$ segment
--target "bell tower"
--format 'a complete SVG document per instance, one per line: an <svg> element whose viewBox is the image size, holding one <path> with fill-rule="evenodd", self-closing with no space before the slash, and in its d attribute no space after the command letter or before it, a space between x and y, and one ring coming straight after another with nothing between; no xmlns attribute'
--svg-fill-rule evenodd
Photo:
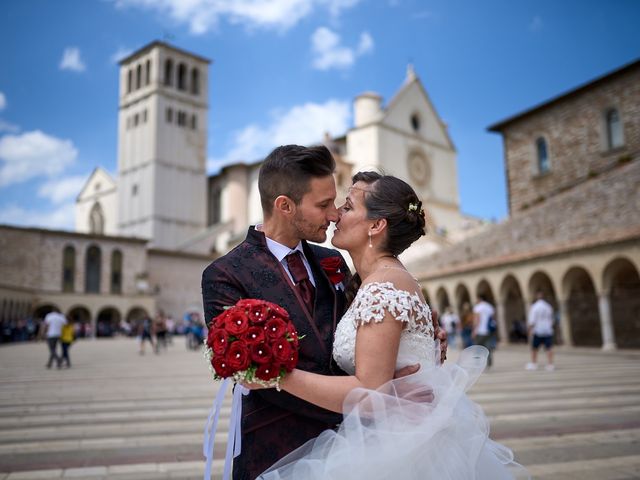
<svg viewBox="0 0 640 480"><path fill-rule="evenodd" d="M152 247L166 249L176 249L184 242L206 228L206 153L208 102L208 72L209 60L156 40L120 61L120 81L118 131L118 230L121 235L148 238Z"/></svg>

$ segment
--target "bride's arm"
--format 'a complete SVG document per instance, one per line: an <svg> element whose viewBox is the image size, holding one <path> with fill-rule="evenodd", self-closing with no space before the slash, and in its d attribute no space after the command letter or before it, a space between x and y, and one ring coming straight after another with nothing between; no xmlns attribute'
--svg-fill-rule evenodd
<svg viewBox="0 0 640 480"><path fill-rule="evenodd" d="M393 378L403 324L387 313L383 321L378 323L374 322L365 323L358 327L356 339L356 374L352 376L327 376L296 369L286 375L281 384L282 389L293 395L316 405L335 412L342 412L343 403L346 396L352 389L360 387L375 389Z"/></svg>

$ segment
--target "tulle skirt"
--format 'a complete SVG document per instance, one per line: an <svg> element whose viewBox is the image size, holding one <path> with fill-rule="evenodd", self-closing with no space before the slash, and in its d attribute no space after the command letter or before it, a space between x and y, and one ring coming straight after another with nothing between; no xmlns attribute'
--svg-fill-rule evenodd
<svg viewBox="0 0 640 480"><path fill-rule="evenodd" d="M516 463L510 450L488 438L489 423L481 408L466 396L466 392L477 379L486 366L488 352L485 347L473 346L463 351L458 362L436 367L423 365L416 374L390 381L376 390L356 389L349 394L344 403L344 420L337 431L328 430L277 462L258 478L265 480L352 479L370 480L377 479L407 480L414 479L462 480L478 479L497 480L529 477L526 471ZM433 392L433 401L424 401Z"/></svg>

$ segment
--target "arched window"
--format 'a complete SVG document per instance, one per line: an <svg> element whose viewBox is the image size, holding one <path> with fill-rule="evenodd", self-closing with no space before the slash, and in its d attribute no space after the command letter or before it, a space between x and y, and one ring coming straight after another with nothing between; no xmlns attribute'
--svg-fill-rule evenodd
<svg viewBox="0 0 640 480"><path fill-rule="evenodd" d="M171 86L173 83L172 78L173 80L173 63L171 59L167 59L165 62L164 75L164 84L167 86Z"/></svg>
<svg viewBox="0 0 640 480"><path fill-rule="evenodd" d="M607 144L608 148L611 149L623 146L623 138L622 125L619 114L617 109L609 109L606 114L606 122Z"/></svg>
<svg viewBox="0 0 640 480"><path fill-rule="evenodd" d="M145 85L149 85L150 84L151 68L151 61L149 60L147 60L145 66L145 71L146 69L145 76Z"/></svg>
<svg viewBox="0 0 640 480"><path fill-rule="evenodd" d="M99 246L93 245L87 248L85 264L85 293L100 293L101 265L101 252Z"/></svg>
<svg viewBox="0 0 640 480"><path fill-rule="evenodd" d="M63 253L63 264L62 287L62 292L74 292L75 267L75 248L72 246L65 246Z"/></svg>
<svg viewBox="0 0 640 480"><path fill-rule="evenodd" d="M90 215L89 221L90 227L90 233L99 234L104 234L104 217L102 209L99 203L95 203L91 210Z"/></svg>
<svg viewBox="0 0 640 480"><path fill-rule="evenodd" d="M415 113L411 115L410 119L411 125L413 129L416 133L420 130L420 118L417 113Z"/></svg>
<svg viewBox="0 0 640 480"><path fill-rule="evenodd" d="M180 63L178 67L177 77L177 88L180 90L186 90L187 86L186 87L187 80L186 75L187 77L187 68L185 64L184 63Z"/></svg>
<svg viewBox="0 0 640 480"><path fill-rule="evenodd" d="M122 253L118 250L113 250L111 258L111 284L110 288L112 294L118 294L122 293L122 273L123 257Z"/></svg>
<svg viewBox="0 0 640 480"><path fill-rule="evenodd" d="M129 93L132 91L133 81L133 73L132 69L129 69L128 71L127 82L127 93Z"/></svg>
<svg viewBox="0 0 640 480"><path fill-rule="evenodd" d="M199 72L197 68L193 68L191 72L191 93L195 95L199 95Z"/></svg>
<svg viewBox="0 0 640 480"><path fill-rule="evenodd" d="M550 168L549 163L547 143L543 137L539 137L536 141L537 165L538 169L538 173L541 174L548 172Z"/></svg>
<svg viewBox="0 0 640 480"><path fill-rule="evenodd" d="M141 87L142 83L142 66L139 64L136 69L136 89L138 89Z"/></svg>

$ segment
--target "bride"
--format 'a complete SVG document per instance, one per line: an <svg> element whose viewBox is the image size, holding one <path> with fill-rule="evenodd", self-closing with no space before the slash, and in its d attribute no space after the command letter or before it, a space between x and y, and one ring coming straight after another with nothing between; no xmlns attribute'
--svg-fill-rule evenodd
<svg viewBox="0 0 640 480"><path fill-rule="evenodd" d="M259 477L264 480L287 479L509 479L515 477L517 468L510 450L490 440L488 422L480 407L468 399L465 393L484 369L488 352L482 347L471 347L463 352L458 363L439 366L430 309L423 298L419 285L398 259L398 255L425 233L425 220L420 201L411 187L397 178L370 172L361 172L355 175L345 203L340 209L340 216L332 242L335 247L347 250L351 256L357 273L354 277L356 295L337 327L333 347L333 358L349 376L325 376L296 369L281 381L281 389L314 404L343 414L344 420L337 431L328 430L277 462ZM420 369L413 375L394 379L394 370L420 362ZM255 385L245 385L250 388L261 388Z"/></svg>

